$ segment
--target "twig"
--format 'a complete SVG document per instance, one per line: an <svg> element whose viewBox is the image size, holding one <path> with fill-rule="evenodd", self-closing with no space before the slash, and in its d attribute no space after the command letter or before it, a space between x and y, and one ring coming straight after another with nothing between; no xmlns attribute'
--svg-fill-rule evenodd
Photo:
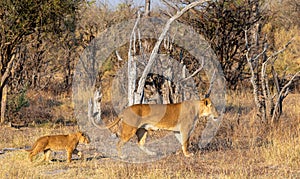
<svg viewBox="0 0 300 179"><path fill-rule="evenodd" d="M288 41L288 43L284 46L285 47L280 50L274 53L269 57L268 58L266 61L268 61L268 60L273 58L277 56L281 53L283 53L292 42L294 39L293 37L292 39Z"/></svg>
<svg viewBox="0 0 300 179"><path fill-rule="evenodd" d="M122 57L120 56L117 50L116 49L115 53L117 57L118 61L123 61Z"/></svg>
<svg viewBox="0 0 300 179"><path fill-rule="evenodd" d="M203 69L204 65L204 61L202 58L202 62L200 68L197 69L194 73L187 77L178 81L179 82L183 82L188 80L192 78L193 77Z"/></svg>

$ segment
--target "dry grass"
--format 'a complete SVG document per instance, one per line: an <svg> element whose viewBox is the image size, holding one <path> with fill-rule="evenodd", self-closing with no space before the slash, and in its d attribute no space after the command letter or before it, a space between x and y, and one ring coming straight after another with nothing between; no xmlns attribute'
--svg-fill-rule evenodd
<svg viewBox="0 0 300 179"><path fill-rule="evenodd" d="M282 122L277 128L269 129L261 125L255 118L254 106L252 101L251 94L244 93L238 94L233 94L228 94L227 110L221 127L213 142L217 147L208 148L207 150L197 151L193 158L185 158L179 148L177 154L173 154L161 160L149 163L139 164L126 163L107 158L102 158L100 154L94 153L89 146L79 146L85 154L86 161L80 161L74 156L71 165L65 162L65 153L61 158L55 154L54 158L60 158L52 163L48 163L40 162L39 158L30 164L27 151L21 150L8 152L0 155L1 168L0 171L0 178L112 178L300 178L300 113L299 94L290 94L284 102L284 112L282 118ZM19 130L14 130L10 128L2 126L0 132L0 149L10 147L19 147L30 146L39 136L50 134L67 133L77 129L74 127L58 127L26 128ZM225 146L223 141L227 141Z"/></svg>

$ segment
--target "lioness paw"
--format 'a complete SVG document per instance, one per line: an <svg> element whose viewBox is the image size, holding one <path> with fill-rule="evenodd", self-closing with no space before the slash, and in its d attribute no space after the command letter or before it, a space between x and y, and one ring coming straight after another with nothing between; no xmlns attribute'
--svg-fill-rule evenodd
<svg viewBox="0 0 300 179"><path fill-rule="evenodd" d="M185 155L184 153L185 157L191 157L195 155L192 153L185 153Z"/></svg>

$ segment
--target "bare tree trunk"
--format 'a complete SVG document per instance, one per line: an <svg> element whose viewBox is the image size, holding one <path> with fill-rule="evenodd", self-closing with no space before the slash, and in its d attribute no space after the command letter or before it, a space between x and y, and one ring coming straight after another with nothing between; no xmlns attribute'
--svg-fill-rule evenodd
<svg viewBox="0 0 300 179"><path fill-rule="evenodd" d="M145 0L145 15L146 17L150 16L150 5L151 1L149 0Z"/></svg>
<svg viewBox="0 0 300 179"><path fill-rule="evenodd" d="M285 50L291 42L290 41L286 44L284 48L276 52L269 56L268 56L267 52L268 48L268 44L264 41L264 48L261 53L257 54L252 54L250 57L250 53L252 46L256 51L258 45L256 39L252 45L254 46L249 45L248 40L247 31L245 31L246 52L246 56L251 73L251 81L253 88L253 94L254 98L258 111L258 115L263 122L267 123L271 122L271 124L278 121L282 113L282 103L284 99L288 94L289 90L288 89L289 87L300 72L300 71L295 74L285 85L279 83L278 76L274 68L274 62L276 61L276 57ZM273 77L274 85L276 89L275 94L271 94L269 86L269 81L267 73L267 65L271 65L272 73Z"/></svg>
<svg viewBox="0 0 300 179"><path fill-rule="evenodd" d="M15 55L13 55L10 59L2 76L1 77L0 89L1 95L0 93L1 105L1 116L0 123L4 123L5 121L6 104L7 102L7 79L9 78L12 67L15 59Z"/></svg>
<svg viewBox="0 0 300 179"><path fill-rule="evenodd" d="M1 93L1 121L0 121L2 125L5 121L5 115L7 100L7 85L5 85L3 89L1 91L2 95Z"/></svg>
<svg viewBox="0 0 300 179"><path fill-rule="evenodd" d="M139 22L140 18L140 14L138 14L138 17L136 21L131 34L129 47L128 54L128 60L127 65L128 65L127 69L128 79L128 106L130 106L136 103L135 92L136 83L137 73L136 58L135 60L134 56L136 53L136 47L135 49L136 43L136 34L137 26Z"/></svg>
<svg viewBox="0 0 300 179"><path fill-rule="evenodd" d="M185 89L186 85L184 83L182 87L183 88L182 95L182 101L185 101L186 99L186 90ZM183 65L182 72L182 79L185 79L186 77L186 65Z"/></svg>
<svg viewBox="0 0 300 179"><path fill-rule="evenodd" d="M255 68L253 64L261 55L257 55L255 59L251 58L249 53L250 53L251 46L248 42L248 35L246 30L245 32L246 50L246 56L250 70L251 74L251 76L250 80L253 88L253 92L254 100L260 115L261 109L262 107L259 98L259 86L257 78L257 73L255 72Z"/></svg>

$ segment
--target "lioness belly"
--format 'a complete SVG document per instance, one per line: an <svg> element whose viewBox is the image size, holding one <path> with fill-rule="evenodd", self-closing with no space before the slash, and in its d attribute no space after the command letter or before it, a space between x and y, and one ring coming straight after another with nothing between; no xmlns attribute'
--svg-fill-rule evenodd
<svg viewBox="0 0 300 179"><path fill-rule="evenodd" d="M180 130L177 128L180 128L176 125L177 126L173 126L167 125L168 126L156 124L156 125L151 124L147 124L142 127L145 128L147 130L152 130L156 131L161 129L164 130L170 130L175 131Z"/></svg>
<svg viewBox="0 0 300 179"><path fill-rule="evenodd" d="M147 124L143 127L147 130L155 130L153 131L159 130L159 128L155 126L150 124Z"/></svg>

